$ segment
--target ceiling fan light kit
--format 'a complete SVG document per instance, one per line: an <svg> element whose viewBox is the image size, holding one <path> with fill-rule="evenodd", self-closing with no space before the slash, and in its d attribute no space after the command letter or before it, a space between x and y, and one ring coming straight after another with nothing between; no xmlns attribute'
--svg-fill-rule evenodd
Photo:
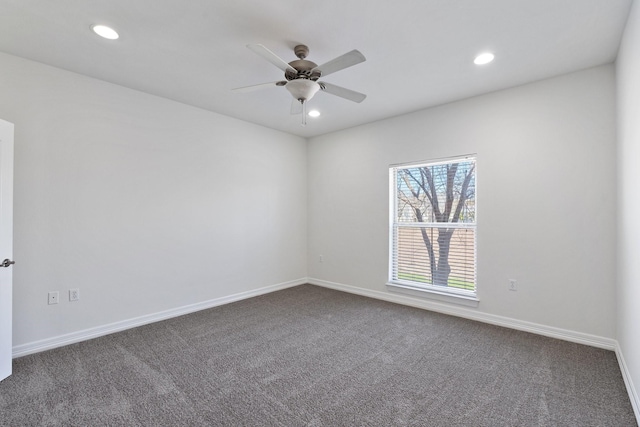
<svg viewBox="0 0 640 427"><path fill-rule="evenodd" d="M298 79L287 82L285 87L292 95L297 101L304 102L309 101L320 89L320 85L315 81L307 79Z"/></svg>
<svg viewBox="0 0 640 427"><path fill-rule="evenodd" d="M310 51L306 45L298 45L294 48L294 52L298 59L287 63L271 51L261 44L249 44L248 48L283 71L286 81L280 81L232 89L237 92L246 92L276 86L285 86L293 97L292 114L302 113L302 124L306 126L306 104L319 90L360 104L366 97L364 94L325 82L317 81L322 77L365 61L367 59L359 51L353 50L319 66L313 62L305 59ZM299 103L298 107L294 105Z"/></svg>
<svg viewBox="0 0 640 427"><path fill-rule="evenodd" d="M300 79L291 80L285 85L286 89L291 93L295 100L301 103L302 107L302 126L306 126L306 104L320 89L320 85L315 81L303 78L298 78Z"/></svg>

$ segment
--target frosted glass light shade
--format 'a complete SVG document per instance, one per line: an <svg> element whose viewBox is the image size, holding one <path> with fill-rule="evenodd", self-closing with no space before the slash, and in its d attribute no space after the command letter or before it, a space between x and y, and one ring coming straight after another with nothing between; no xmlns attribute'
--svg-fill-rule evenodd
<svg viewBox="0 0 640 427"><path fill-rule="evenodd" d="M296 79L288 82L285 86L295 99L301 101L305 102L311 99L320 88L319 84L314 81L306 79Z"/></svg>

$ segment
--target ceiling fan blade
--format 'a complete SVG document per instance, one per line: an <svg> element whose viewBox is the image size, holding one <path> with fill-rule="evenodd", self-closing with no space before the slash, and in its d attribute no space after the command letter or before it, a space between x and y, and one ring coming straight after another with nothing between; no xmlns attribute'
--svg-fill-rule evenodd
<svg viewBox="0 0 640 427"><path fill-rule="evenodd" d="M362 102L366 97L366 95L358 92L325 82L318 82L321 90L330 94L341 97L348 100L358 103Z"/></svg>
<svg viewBox="0 0 640 427"><path fill-rule="evenodd" d="M280 86L284 86L286 83L286 81L280 81L276 82L264 83L260 84L243 87L235 88L231 90L238 93L254 92L253 91L264 89L271 87Z"/></svg>
<svg viewBox="0 0 640 427"><path fill-rule="evenodd" d="M320 71L322 77L341 70L348 67L355 65L362 62L366 61L366 59L362 53L357 50L353 50L349 52L314 68L312 71Z"/></svg>
<svg viewBox="0 0 640 427"><path fill-rule="evenodd" d="M303 112L303 107L301 102L297 100L293 99L291 105L291 115L295 115L300 114Z"/></svg>
<svg viewBox="0 0 640 427"><path fill-rule="evenodd" d="M294 73L298 72L286 62L279 57L277 55L261 44L250 44L246 46L255 53L261 56L268 61L283 71L289 71Z"/></svg>

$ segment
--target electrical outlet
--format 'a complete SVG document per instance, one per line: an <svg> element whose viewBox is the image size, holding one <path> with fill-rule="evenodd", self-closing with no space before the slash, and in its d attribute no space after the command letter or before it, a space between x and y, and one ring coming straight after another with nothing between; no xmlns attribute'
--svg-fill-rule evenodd
<svg viewBox="0 0 640 427"><path fill-rule="evenodd" d="M77 288L73 289L69 289L69 301L78 301L79 299L79 289Z"/></svg>
<svg viewBox="0 0 640 427"><path fill-rule="evenodd" d="M50 291L48 294L48 304L50 305L59 303L59 292L57 291Z"/></svg>
<svg viewBox="0 0 640 427"><path fill-rule="evenodd" d="M509 279L509 290L512 291L517 291L517 281L514 279Z"/></svg>
<svg viewBox="0 0 640 427"><path fill-rule="evenodd" d="M324 259L323 255L319 255L319 262L322 263L323 263Z"/></svg>

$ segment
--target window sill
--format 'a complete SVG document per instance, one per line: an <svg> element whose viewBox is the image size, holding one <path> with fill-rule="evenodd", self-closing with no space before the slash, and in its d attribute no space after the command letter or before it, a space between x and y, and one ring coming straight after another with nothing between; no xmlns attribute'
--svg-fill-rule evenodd
<svg viewBox="0 0 640 427"><path fill-rule="evenodd" d="M463 295L450 292L445 292L397 283L388 282L386 285L388 291L404 294L410 296L424 298L461 305L469 307L478 307L479 303L479 299L477 297L470 295Z"/></svg>

